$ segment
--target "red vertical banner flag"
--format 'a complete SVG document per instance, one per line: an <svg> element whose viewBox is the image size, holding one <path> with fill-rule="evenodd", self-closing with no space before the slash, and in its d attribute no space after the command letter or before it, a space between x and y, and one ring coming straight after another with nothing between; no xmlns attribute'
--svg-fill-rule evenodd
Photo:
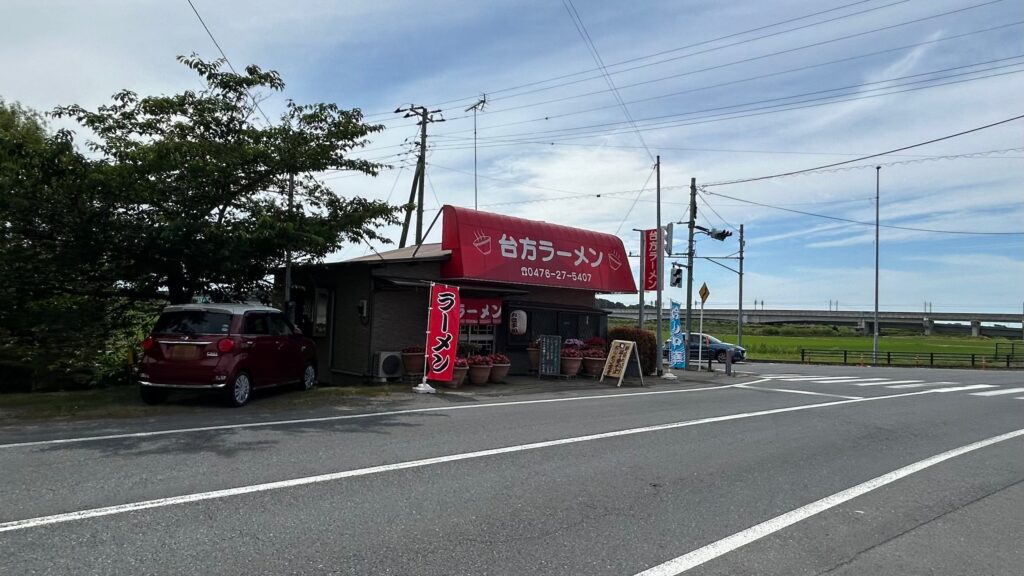
<svg viewBox="0 0 1024 576"><path fill-rule="evenodd" d="M642 275L643 279L642 284L642 289L646 291L653 291L658 289L660 272L658 265L659 248L658 243L658 233L657 229L643 230L643 245L642 250L643 258Z"/></svg>
<svg viewBox="0 0 1024 576"><path fill-rule="evenodd" d="M460 299L458 287L441 284L432 284L431 287L427 337L425 378L441 381L448 381L452 379L456 356L459 329Z"/></svg>

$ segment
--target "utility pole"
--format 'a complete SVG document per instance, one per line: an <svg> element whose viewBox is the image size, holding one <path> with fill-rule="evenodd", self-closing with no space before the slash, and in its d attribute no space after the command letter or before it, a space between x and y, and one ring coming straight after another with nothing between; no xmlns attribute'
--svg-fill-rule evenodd
<svg viewBox="0 0 1024 576"><path fill-rule="evenodd" d="M473 111L474 127L473 131L474 137L474 210L478 209L477 167L477 112L483 109L487 101L485 93L478 102L464 110L467 112L471 110Z"/></svg>
<svg viewBox="0 0 1024 576"><path fill-rule="evenodd" d="M691 178L690 193L690 215L688 225L687 272L687 287L686 300L687 304L685 320L685 332L688 338L692 328L692 314L693 296L692 292L693 280L694 242L695 225L697 208L696 203L696 197L697 191L696 182L696 178Z"/></svg>
<svg viewBox="0 0 1024 576"><path fill-rule="evenodd" d="M656 297L656 330L658 347L657 370L657 376L664 375L662 360L664 352L664 340L662 334L662 300L664 268L664 237L661 220L661 191L660 168L660 154L656 158L656 210L658 283Z"/></svg>
<svg viewBox="0 0 1024 576"><path fill-rule="evenodd" d="M744 235L744 224L740 224L739 229L739 270L738 274L739 278L738 308L737 327L737 345L742 347L743 325L743 276L744 248L745 244Z"/></svg>
<svg viewBox="0 0 1024 576"><path fill-rule="evenodd" d="M873 358L872 363L877 364L879 341L879 216L880 212L879 208L880 166L876 166L876 213L875 236L875 268L874 301Z"/></svg>
<svg viewBox="0 0 1024 576"><path fill-rule="evenodd" d="M427 139L427 124L434 122L444 122L443 118L434 119L434 114L441 113L440 109L428 111L426 107L410 105L405 108L396 108L395 113L405 112L404 118L419 117L420 135L419 152L416 170L410 195L409 206L407 210L400 241L400 248L405 247L408 234L408 230L411 217L411 206L415 201L416 209L416 245L422 244L423 207L424 199L426 145Z"/></svg>
<svg viewBox="0 0 1024 576"><path fill-rule="evenodd" d="M294 323L294 307L291 301L292 269L291 234L288 235L288 244L286 248L286 255L284 289L285 312L289 322ZM294 174L289 174L287 204L287 211L289 219L289 224L291 224L294 200Z"/></svg>

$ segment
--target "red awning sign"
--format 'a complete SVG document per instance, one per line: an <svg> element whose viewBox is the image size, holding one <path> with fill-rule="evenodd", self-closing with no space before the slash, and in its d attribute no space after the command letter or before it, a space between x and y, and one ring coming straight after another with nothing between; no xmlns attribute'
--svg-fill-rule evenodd
<svg viewBox="0 0 1024 576"><path fill-rule="evenodd" d="M460 324L477 325L494 325L501 324L502 310L502 304L500 298L463 298L460 311Z"/></svg>
<svg viewBox="0 0 1024 576"><path fill-rule="evenodd" d="M510 283L566 287L605 292L629 293L636 292L636 287L621 239L613 235L445 205L442 241L442 249L451 250L451 258L442 265L442 277L448 278L479 279Z"/></svg>

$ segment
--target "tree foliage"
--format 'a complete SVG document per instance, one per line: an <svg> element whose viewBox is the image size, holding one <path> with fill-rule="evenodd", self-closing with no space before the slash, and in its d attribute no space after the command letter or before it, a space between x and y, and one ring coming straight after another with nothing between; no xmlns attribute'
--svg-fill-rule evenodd
<svg viewBox="0 0 1024 576"><path fill-rule="evenodd" d="M111 103L91 111L75 105L58 108L54 114L74 118L97 135L88 147L110 166L109 178L120 196L116 210L123 227L117 255L112 261L125 288L137 295L153 295L165 287L172 302L188 302L195 295L220 291L231 297L256 290L273 269L282 265L289 250L297 260L317 260L340 248L344 242L387 241L376 234L379 226L395 222L395 209L383 202L341 197L309 175L328 170L353 170L375 175L381 166L349 155L367 143L367 137L384 127L363 123L360 110L345 110L328 103L301 105L289 100L279 122L259 124L261 112L256 99L259 90L280 90L285 86L278 73L249 65L242 74L226 70L224 60L206 62L194 56L178 59L201 76L207 88L174 95L141 97L127 89L114 95ZM288 193L290 180L294 182L294 206L289 210Z"/></svg>
<svg viewBox="0 0 1024 576"><path fill-rule="evenodd" d="M193 55L178 60L201 76L205 89L170 95L142 97L126 89L114 95L110 103L91 111L77 105L59 107L52 115L76 120L93 134L85 153L77 149L72 131L51 132L41 114L0 99L0 278L0 382L49 382L61 387L97 381L122 369L128 347L162 301L187 302L199 294L232 300L262 289L273 270L282 265L289 251L297 261L317 261L348 242L383 241L376 230L396 221L395 208L381 202L339 196L310 175L329 170L350 170L375 175L382 166L351 156L383 127L364 123L361 112L323 103L302 105L289 100L277 122L264 121L258 105L259 91L280 91L285 86L278 73L251 66L236 74L221 60L207 62ZM293 204L289 206L289 182L294 182Z"/></svg>

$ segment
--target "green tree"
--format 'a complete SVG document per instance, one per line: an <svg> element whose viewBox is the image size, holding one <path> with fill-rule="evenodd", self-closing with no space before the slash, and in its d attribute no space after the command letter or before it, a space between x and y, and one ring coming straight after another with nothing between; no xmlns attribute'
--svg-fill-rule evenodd
<svg viewBox="0 0 1024 576"><path fill-rule="evenodd" d="M123 316L129 302L114 297L117 287L105 254L117 237L116 216L110 209L105 165L87 160L74 149L69 132L50 133L41 115L19 105L0 102L0 278L0 390L83 386L103 371L104 343L109 337L111 324Z"/></svg>
<svg viewBox="0 0 1024 576"><path fill-rule="evenodd" d="M302 105L289 100L279 121L257 126L260 111L256 95L262 90L280 91L285 86L279 74L250 65L241 74L226 69L223 59L207 63L194 55L178 60L199 74L207 88L174 95L141 97L127 89L114 95L112 103L91 111L75 105L58 108L53 114L74 118L97 135L87 146L97 155L105 183L115 192L116 242L109 248L105 264L114 271L124 292L139 297L154 297L165 289L172 303L186 302L198 294L219 293L229 298L264 288L267 276L284 262L288 250L296 260L315 261L340 248L345 242L386 241L376 233L381 226L396 222L396 208L379 201L341 197L309 175L329 170L351 170L373 175L383 166L349 156L368 142L367 137L384 127L364 123L361 112L323 103ZM288 190L294 181L294 205L289 209Z"/></svg>

